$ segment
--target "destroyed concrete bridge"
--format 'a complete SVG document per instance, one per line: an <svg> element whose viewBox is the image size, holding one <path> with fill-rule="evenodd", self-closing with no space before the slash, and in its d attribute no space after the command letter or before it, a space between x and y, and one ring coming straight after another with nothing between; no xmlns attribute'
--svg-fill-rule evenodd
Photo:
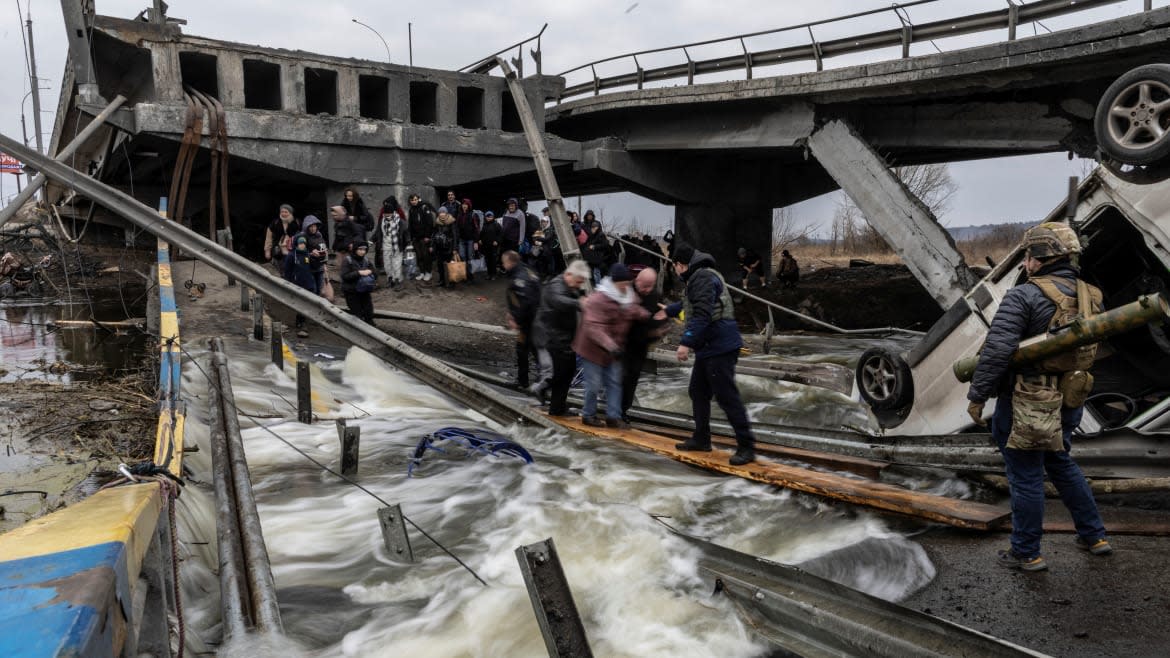
<svg viewBox="0 0 1170 658"><path fill-rule="evenodd" d="M949 307L975 282L943 229L886 167L1053 151L1095 156L1094 108L1111 81L1135 66L1163 60L1170 31L1170 8L1151 9L1123 18L1029 38L1015 39L1018 24L1114 2L1044 0L947 21L776 51L685 64L566 86L566 77L538 73L521 80L564 195L629 191L675 206L677 233L729 261L740 244L769 244L773 210L842 187L897 250L941 306ZM460 195L497 203L504 196L543 197L518 114L504 78L490 76L491 58L458 73L237 44L183 35L177 22L156 11L137 21L89 15L63 0L71 49L52 145L54 152L116 93L129 100L109 121L118 128L90 141L76 159L99 178L154 204L163 195L184 134L184 88L221 101L231 155L232 224L238 245L253 248L274 207L288 201L304 212L320 212L350 184L360 185L368 200L414 193L433 199L436 188L457 187ZM939 36L1007 28L1006 42L911 58L909 45ZM822 71L824 58L902 43L902 59ZM816 72L753 79L753 67L804 59L816 62ZM739 67L749 79L698 84L694 78L705 73L729 74ZM192 198L182 219L204 224L208 204ZM192 190L208 184L211 173L200 155L191 178ZM649 89L645 81L682 79L686 85Z"/></svg>

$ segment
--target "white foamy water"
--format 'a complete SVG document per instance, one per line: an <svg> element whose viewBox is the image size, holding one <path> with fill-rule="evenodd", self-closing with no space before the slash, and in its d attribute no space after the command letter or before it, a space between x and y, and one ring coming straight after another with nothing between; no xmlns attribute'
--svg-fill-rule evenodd
<svg viewBox="0 0 1170 658"><path fill-rule="evenodd" d="M243 642L221 649L220 656L547 656L514 552L520 546L553 537L595 656L754 656L766 651L734 609L697 573L698 552L650 515L661 515L674 528L741 551L792 564L885 598L900 599L929 581L935 571L921 548L869 514L735 478L714 475L614 442L529 430L505 432L530 450L536 461L531 466L512 459L428 453L412 479L405 472L415 445L424 434L445 426L486 427L484 419L358 349L339 360L314 365L314 406L322 420L310 426L295 422L295 381L266 362L267 344L231 340L228 347L234 391L242 413L269 418L241 418L248 459L289 641ZM188 438L202 447L187 458L197 480L184 495L180 537L208 545L189 545L184 570L188 632L213 642L219 638L214 519L206 425L206 381L194 362L184 365L184 393L189 402ZM408 528L416 560L409 564L384 548L376 513L383 503L314 465L270 433L268 429L330 467L339 468L340 447L333 419L343 417L362 428L359 482L390 503L461 558L488 583L486 587L413 528ZM671 388L685 399L685 387L651 386L654 390Z"/></svg>

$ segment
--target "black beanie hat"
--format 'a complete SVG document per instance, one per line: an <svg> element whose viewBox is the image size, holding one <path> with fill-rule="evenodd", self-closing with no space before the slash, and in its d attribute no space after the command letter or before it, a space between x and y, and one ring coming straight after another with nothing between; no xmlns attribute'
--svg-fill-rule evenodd
<svg viewBox="0 0 1170 658"><path fill-rule="evenodd" d="M688 244L684 243L680 243L675 246L673 260L688 266L695 253L694 248Z"/></svg>

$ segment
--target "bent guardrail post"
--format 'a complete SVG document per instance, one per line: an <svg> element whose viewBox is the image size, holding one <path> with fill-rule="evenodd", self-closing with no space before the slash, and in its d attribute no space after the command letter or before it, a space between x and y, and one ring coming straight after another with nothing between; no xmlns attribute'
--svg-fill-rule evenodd
<svg viewBox="0 0 1170 658"><path fill-rule="evenodd" d="M62 163L87 141L126 100L124 96L118 95L79 133L56 155L55 160ZM47 182L48 178L42 171L36 175L20 193L5 207L0 212L0 227L12 219L20 208L37 193L40 188Z"/></svg>
<svg viewBox="0 0 1170 658"><path fill-rule="evenodd" d="M313 417L311 398L311 376L309 363L306 361L298 361L296 374L297 394L297 403L298 421L304 424L312 424Z"/></svg>
<svg viewBox="0 0 1170 658"><path fill-rule="evenodd" d="M593 655L552 538L537 543L518 547L515 551L550 658L585 658Z"/></svg>
<svg viewBox="0 0 1170 658"><path fill-rule="evenodd" d="M391 557L401 558L408 562L414 562L413 550L405 526L405 518L401 511L401 505L396 505L378 510L378 516L385 546Z"/></svg>
<svg viewBox="0 0 1170 658"><path fill-rule="evenodd" d="M126 220L197 257L221 273L231 272L242 282L270 299L277 300L323 328L454 398L471 410L505 426L517 423L525 426L559 430L559 426L539 412L490 389L403 342L378 330L310 292L272 275L271 270L254 263L175 223L160 219L155 211L122 192L25 147L20 142L0 133L0 149L40 169L53 180L67 181L72 187Z"/></svg>
<svg viewBox="0 0 1170 658"><path fill-rule="evenodd" d="M274 366L283 371L284 360L283 357L283 340L282 338L283 326L281 322L273 321L270 328L271 336L271 359Z"/></svg>
<svg viewBox="0 0 1170 658"><path fill-rule="evenodd" d="M212 338L212 360L219 379L218 396L222 403L222 417L228 452L244 561L244 570L250 594L252 614L258 631L268 633L283 633L274 580L253 492L239 422L238 414L222 339Z"/></svg>

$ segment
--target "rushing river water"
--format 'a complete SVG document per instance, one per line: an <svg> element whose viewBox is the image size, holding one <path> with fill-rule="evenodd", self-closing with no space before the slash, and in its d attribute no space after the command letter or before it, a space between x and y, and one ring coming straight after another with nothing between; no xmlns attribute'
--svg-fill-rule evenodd
<svg viewBox="0 0 1170 658"><path fill-rule="evenodd" d="M256 647L245 643L220 649L221 655L342 656L547 656L514 552L517 547L553 537L596 656L754 656L766 651L725 598L712 596L712 584L698 577L696 549L673 535L655 516L679 530L776 561L795 564L885 599L900 600L931 580L935 571L921 547L867 512L735 478L713 475L652 454L606 441L528 429L509 433L532 452L536 463L429 452L413 477L406 477L410 455L421 436L444 426L485 427L483 418L360 350L314 364L314 400L322 421L310 426L294 423L295 380L266 361L267 345L239 340L228 343L233 389L242 414L246 449L288 640ZM190 406L186 437L202 448L186 458L196 478L182 498L181 533L190 554L183 566L188 634L210 639L219 637L214 524L206 417L206 357L184 365L184 394ZM382 503L306 460L284 441L337 469L341 453L333 417L362 426L359 482L389 503L400 503L405 514L489 583L486 587L428 540L410 528L416 563L408 564L384 548L376 512ZM793 385L745 378L743 388L754 418L865 428L867 414L845 397ZM685 370L676 369L647 380L639 390L643 405L686 412ZM785 344L786 358L815 349L833 359L838 352L856 355L858 342L795 339Z"/></svg>

